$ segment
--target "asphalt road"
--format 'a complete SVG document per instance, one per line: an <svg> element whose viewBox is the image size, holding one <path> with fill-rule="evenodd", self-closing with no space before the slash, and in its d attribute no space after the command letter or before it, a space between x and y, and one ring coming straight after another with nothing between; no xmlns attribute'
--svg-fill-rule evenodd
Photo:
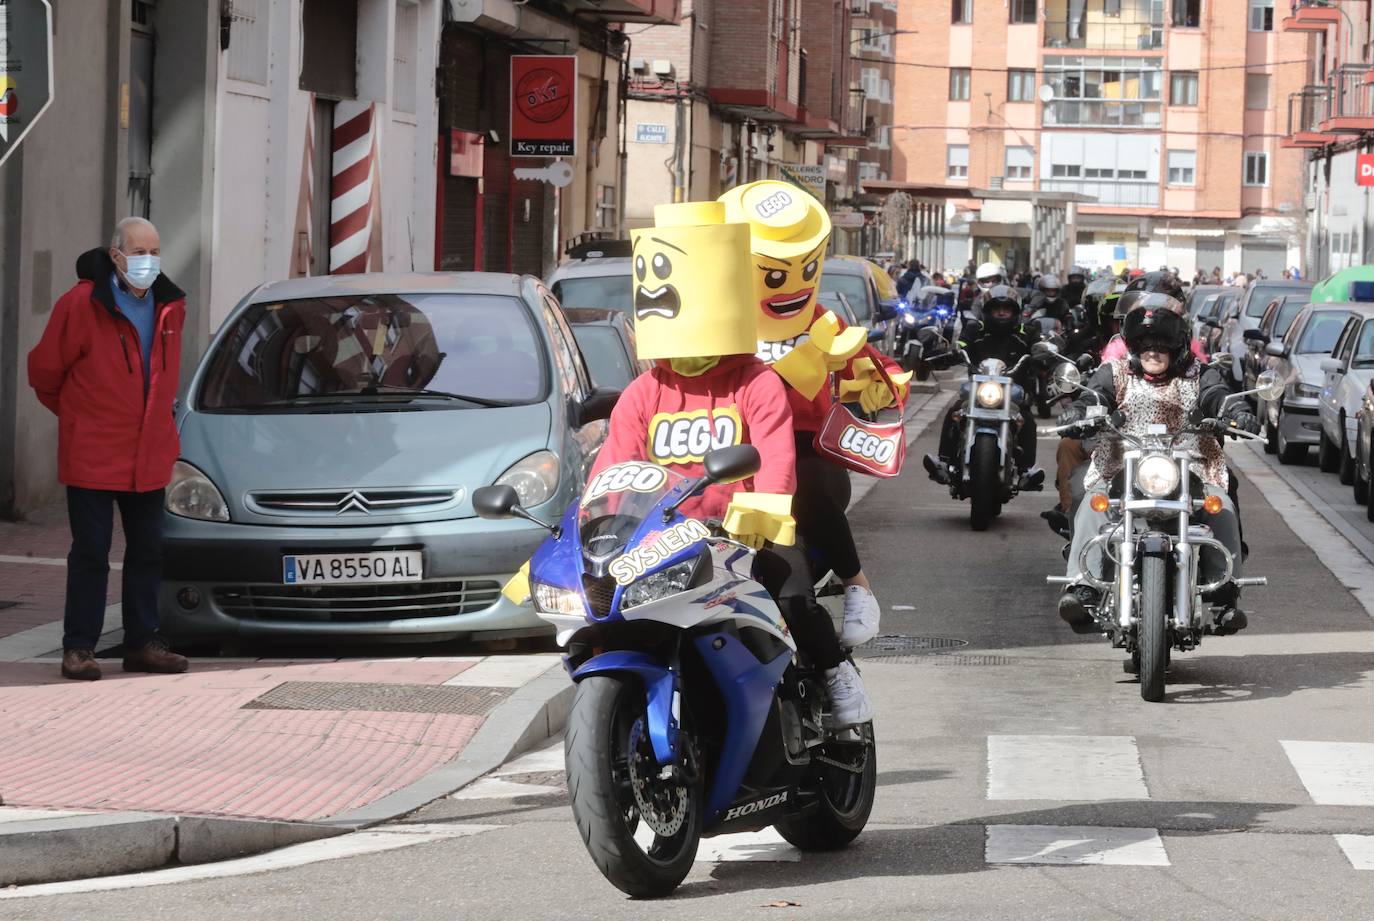
<svg viewBox="0 0 1374 921"><path fill-rule="evenodd" d="M847 852L804 856L768 845L748 852L762 860L701 861L676 896L650 904L628 901L601 878L582 848L561 789L556 750L514 766L518 772L430 806L408 820L414 831L474 832L380 853L247 876L119 891L0 902L0 918L100 917L105 921L186 918L476 919L833 917L974 919L1368 919L1374 902L1374 871L1351 865L1374 839L1374 622L1247 482L1241 489L1252 575L1269 575L1271 588L1247 590L1250 630L1174 657L1167 702L1147 705L1105 641L1075 636L1057 620L1044 574L1063 571L1059 543L1038 517L1051 494L1020 496L986 534L968 530L967 509L925 479L918 456L934 444L930 432L915 444L905 475L875 487L852 513L861 526L863 557L885 607L884 634L959 640L968 645L862 664L878 713L880 788L871 826Z"/></svg>

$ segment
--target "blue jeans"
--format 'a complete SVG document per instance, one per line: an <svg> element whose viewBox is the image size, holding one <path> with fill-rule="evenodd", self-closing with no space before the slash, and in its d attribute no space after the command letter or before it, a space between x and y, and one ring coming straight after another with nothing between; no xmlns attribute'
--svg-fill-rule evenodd
<svg viewBox="0 0 1374 921"><path fill-rule="evenodd" d="M155 636L159 625L158 606L162 563L164 490L138 493L67 487L68 514L73 542L68 556L63 649L95 649L103 627L113 526L113 509L118 504L126 545L122 577L122 610L125 647L133 650Z"/></svg>

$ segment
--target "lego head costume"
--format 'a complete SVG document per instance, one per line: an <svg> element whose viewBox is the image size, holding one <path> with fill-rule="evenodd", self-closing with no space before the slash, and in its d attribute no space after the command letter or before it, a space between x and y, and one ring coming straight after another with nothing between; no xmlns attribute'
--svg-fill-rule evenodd
<svg viewBox="0 0 1374 921"><path fill-rule="evenodd" d="M726 208L716 201L656 205L654 227L631 231L633 302L637 351L641 360L697 358L755 353L756 349L756 313L750 298L750 234L748 224L726 222Z"/></svg>

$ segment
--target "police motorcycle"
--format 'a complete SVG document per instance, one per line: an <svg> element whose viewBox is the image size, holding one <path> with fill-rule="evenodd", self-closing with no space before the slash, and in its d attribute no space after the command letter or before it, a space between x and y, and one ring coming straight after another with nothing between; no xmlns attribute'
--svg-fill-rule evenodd
<svg viewBox="0 0 1374 921"><path fill-rule="evenodd" d="M930 338L923 339L921 333L928 328L934 328L943 341L956 341L961 322L954 305L955 293L951 288L935 285L927 285L922 287L914 298L899 302L897 330L893 354L903 369L916 371L918 379L923 380L929 378L929 368L926 362L935 355L928 349Z"/></svg>
<svg viewBox="0 0 1374 921"><path fill-rule="evenodd" d="M1087 427L1125 443L1123 474L1111 490L1115 498L1099 493L1084 500L1111 517L1100 533L1085 544L1078 564L1082 577L1102 592L1102 601L1088 610L1113 646L1130 654L1124 670L1139 675L1141 698L1152 703L1164 700L1165 674L1172 650L1187 651L1195 649L1212 626L1212 613L1202 596L1233 581L1238 586L1266 586L1266 577L1232 578L1234 558L1206 525L1191 523L1191 516L1201 509L1213 513L1222 509L1221 497L1207 494L1190 467L1200 458L1198 451L1179 447L1178 442L1190 433L1263 440L1262 436L1223 426L1217 419L1195 419L1172 433L1162 424L1152 425L1143 439L1124 433L1102 405L1094 405L1083 422L1041 430L1051 434ZM1222 409L1254 392L1270 400L1283 393L1283 383L1272 371L1261 374L1255 391L1227 396ZM1204 546L1221 555L1225 574L1215 582L1200 583L1199 556ZM1056 384L1065 392L1083 390L1081 371L1067 363L1056 371ZM1108 576L1100 580L1087 566L1090 550L1101 547ZM1070 584L1071 578L1048 575L1049 584Z"/></svg>
<svg viewBox="0 0 1374 921"><path fill-rule="evenodd" d="M653 463L623 462L598 473L558 524L542 523L521 507L512 487L488 486L474 492L474 506L483 518L525 517L551 531L530 562L531 597L538 616L555 627L576 690L565 740L567 783L576 824L594 862L611 884L634 897L664 896L678 886L691 869L700 838L773 826L787 841L805 851L836 850L856 838L867 824L876 788L876 751L872 723L841 729L829 727L824 675L798 658L796 646L773 599L751 576L754 552L676 509L711 482L735 482L758 472L758 449L744 444L707 453L702 478L688 478Z"/></svg>

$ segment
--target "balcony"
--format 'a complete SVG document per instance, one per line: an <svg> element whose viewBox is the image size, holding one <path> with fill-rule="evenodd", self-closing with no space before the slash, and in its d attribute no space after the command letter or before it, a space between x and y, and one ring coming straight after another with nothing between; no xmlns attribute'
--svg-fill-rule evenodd
<svg viewBox="0 0 1374 921"><path fill-rule="evenodd" d="M1096 201L1082 203L1091 206L1113 206L1127 208L1158 207L1159 203L1159 181L1138 181L1051 179L1041 178L1039 185L1041 191L1071 192L1092 196Z"/></svg>
<svg viewBox="0 0 1374 921"><path fill-rule="evenodd" d="M1343 65L1332 72L1328 87L1329 97L1328 108L1320 124L1322 132L1340 134L1360 134L1374 131L1374 87L1365 80L1372 67L1365 65Z"/></svg>
<svg viewBox="0 0 1374 921"><path fill-rule="evenodd" d="M1326 119L1329 108L1330 94L1327 86L1309 86L1298 92L1289 94L1287 132L1281 143L1281 147L1306 149L1319 148L1338 140L1334 134L1323 132L1320 125Z"/></svg>
<svg viewBox="0 0 1374 921"><path fill-rule="evenodd" d="M867 129L869 121L865 116L865 103L866 95L861 88L850 88L847 103L839 135L825 142L827 147L867 147L872 139Z"/></svg>
<svg viewBox="0 0 1374 921"><path fill-rule="evenodd" d="M1292 15L1283 19L1281 24L1284 31L1293 32L1324 32L1330 25L1339 25L1342 13L1339 8L1334 5L1318 4L1305 0L1297 8Z"/></svg>
<svg viewBox="0 0 1374 921"><path fill-rule="evenodd" d="M1158 50L1164 47L1165 14L1164 3L1159 0L1045 0L1044 47L1059 49L1112 50Z"/></svg>

